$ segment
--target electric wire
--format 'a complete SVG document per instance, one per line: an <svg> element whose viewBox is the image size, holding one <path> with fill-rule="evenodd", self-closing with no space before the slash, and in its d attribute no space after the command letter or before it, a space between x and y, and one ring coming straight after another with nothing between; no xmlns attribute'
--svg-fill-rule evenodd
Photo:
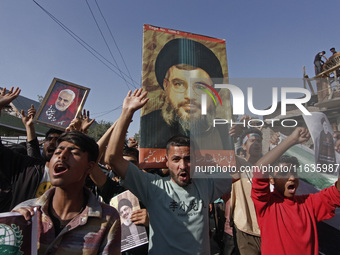
<svg viewBox="0 0 340 255"><path fill-rule="evenodd" d="M82 46L91 54L121 78L125 80L124 78L113 69L106 63L102 60L103 59L106 61L111 65L117 69L118 69L113 63L108 60L78 36L71 30L54 16L38 3L34 0L32 1L41 9L55 22ZM123 106L121 105L111 110L105 111L107 112L93 113L94 114L91 114L97 118L101 117L110 113L117 110ZM129 73L131 81L138 85L131 77L130 73ZM136 88L132 83L128 81L126 82ZM121 73L127 77L129 77L123 72ZM102 58L102 59L99 58L96 54L97 54ZM97 53L95 54L93 52Z"/></svg>
<svg viewBox="0 0 340 255"><path fill-rule="evenodd" d="M97 1L98 0L95 0L95 2L100 13L105 23L108 30L115 45L118 52L119 53L125 67L129 76L130 80L137 85L139 85L138 83L134 81L130 72L128 68L124 58L119 48L117 43L109 26L105 18ZM133 87L137 88L136 86Z"/></svg>
<svg viewBox="0 0 340 255"><path fill-rule="evenodd" d="M111 110L110 110L103 112L95 113L91 114L94 118L98 118L108 114L117 110L121 108L123 106L121 105L117 107Z"/></svg>
<svg viewBox="0 0 340 255"><path fill-rule="evenodd" d="M100 33L110 54L112 58L118 69L118 70L123 78L128 88L130 89L130 88L125 78L122 73L121 69L120 69L116 60L109 46L101 29L98 23L96 18L95 17L91 7L88 2L88 0L86 0L86 3L91 13L92 17L93 18Z"/></svg>
<svg viewBox="0 0 340 255"><path fill-rule="evenodd" d="M117 69L119 68L116 66L102 55L78 36L71 30L54 16L38 3L34 0L32 1L40 8L55 22L83 47L91 54L101 62L118 76L124 80L125 80L124 77L123 77L102 60L103 59L111 65ZM128 81L126 82L133 86L133 84L130 84L132 83ZM128 77L127 75L123 73L123 75L127 76Z"/></svg>

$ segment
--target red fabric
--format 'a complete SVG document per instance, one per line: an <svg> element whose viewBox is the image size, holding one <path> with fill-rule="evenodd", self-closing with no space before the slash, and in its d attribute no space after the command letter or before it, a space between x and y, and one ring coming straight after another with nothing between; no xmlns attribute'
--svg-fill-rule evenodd
<svg viewBox="0 0 340 255"><path fill-rule="evenodd" d="M253 177L252 191L251 195L256 209L258 223L260 227L262 240L261 249L263 255L269 254L273 254L277 255L282 254L313 254L317 255L319 247L317 233L316 222L328 219L334 216L335 212L335 208L340 206L340 193L335 186L325 189L315 194L296 196L292 199L286 198L277 191L270 193L269 180L266 178L254 178L261 177L258 172Z"/></svg>

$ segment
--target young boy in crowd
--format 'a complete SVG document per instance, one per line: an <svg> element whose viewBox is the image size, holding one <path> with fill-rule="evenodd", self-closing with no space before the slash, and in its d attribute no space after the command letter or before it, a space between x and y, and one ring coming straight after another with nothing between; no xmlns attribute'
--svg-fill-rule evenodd
<svg viewBox="0 0 340 255"><path fill-rule="evenodd" d="M39 254L120 254L120 221L118 213L115 209L105 204L99 202L96 198L84 185L86 177L91 171L96 164L98 153L98 147L96 143L93 139L82 133L77 131L73 131L62 134L57 141L57 147L50 161L50 170L51 184L55 187L47 191L40 198L26 201L16 206L14 210L24 215L27 221L33 213L33 208L37 206L38 232L38 248Z"/></svg>
<svg viewBox="0 0 340 255"><path fill-rule="evenodd" d="M340 183L339 178L335 185L325 189L315 194L303 195L299 196L295 194L299 184L299 180L297 175L298 167L298 162L296 158L284 157L279 161L280 168L275 168L271 175L265 173L265 167L269 168L271 164L275 163L282 154L293 145L309 140L309 131L303 128L296 128L290 136L289 136L275 148L263 156L256 164L259 168L254 173L252 189L252 195L257 215L257 219L260 227L262 240L261 249L263 255L270 254L313 254L317 255L319 252L316 222L332 218L335 214L335 208L340 206ZM269 182L274 185L274 192L270 192ZM337 143L337 150L339 151L340 144Z"/></svg>
<svg viewBox="0 0 340 255"><path fill-rule="evenodd" d="M120 254L120 219L117 210L109 206L99 202L96 198L84 185L86 177L92 170L96 166L99 152L97 143L91 138L80 132L75 131L62 134L57 141L57 147L49 163L49 172L51 180L51 184L55 187L47 191L40 198L25 201L18 205L14 210L20 213L28 220L34 215L34 208L37 207L38 235L38 254ZM6 94L6 89L2 90L0 94L0 110L14 100L20 93L20 88L12 89Z"/></svg>

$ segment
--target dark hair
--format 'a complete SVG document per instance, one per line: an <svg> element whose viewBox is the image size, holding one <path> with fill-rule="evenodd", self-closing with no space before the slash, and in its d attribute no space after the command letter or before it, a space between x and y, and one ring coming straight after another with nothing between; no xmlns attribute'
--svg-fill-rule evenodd
<svg viewBox="0 0 340 255"><path fill-rule="evenodd" d="M58 138L57 142L57 146L62 142L64 141L69 142L76 145L77 146L83 151L88 153L88 160L96 162L98 158L99 152L99 148L97 144L94 139L78 131L73 131L64 133Z"/></svg>
<svg viewBox="0 0 340 255"><path fill-rule="evenodd" d="M284 163L292 164L294 166L299 167L300 165L298 159L295 157L293 156L283 155L278 159L277 164Z"/></svg>
<svg viewBox="0 0 340 255"><path fill-rule="evenodd" d="M324 54L326 54L326 52L324 51L321 52Z"/></svg>
<svg viewBox="0 0 340 255"><path fill-rule="evenodd" d="M121 207L125 206L129 206L131 208L133 207L131 201L127 199L124 198L120 200L118 204L118 211L120 212Z"/></svg>
<svg viewBox="0 0 340 255"><path fill-rule="evenodd" d="M57 129L51 128L46 132L45 136L45 140L50 134L58 134L60 135L64 132L62 131Z"/></svg>
<svg viewBox="0 0 340 255"><path fill-rule="evenodd" d="M240 142L242 145L244 137L249 134L254 133L258 134L262 139L263 137L262 133L259 129L252 127L253 128L249 128L243 131L240 138Z"/></svg>
<svg viewBox="0 0 340 255"><path fill-rule="evenodd" d="M136 158L137 159L137 163L139 159L139 153L138 149L132 147L124 146L123 152L123 156L132 156Z"/></svg>
<svg viewBox="0 0 340 255"><path fill-rule="evenodd" d="M190 147L190 138L186 136L181 135L177 135L170 138L167 142L166 149L167 154L168 152L169 151L171 146L185 146Z"/></svg>
<svg viewBox="0 0 340 255"><path fill-rule="evenodd" d="M336 49L334 48L333 46L330 50L331 51Z"/></svg>

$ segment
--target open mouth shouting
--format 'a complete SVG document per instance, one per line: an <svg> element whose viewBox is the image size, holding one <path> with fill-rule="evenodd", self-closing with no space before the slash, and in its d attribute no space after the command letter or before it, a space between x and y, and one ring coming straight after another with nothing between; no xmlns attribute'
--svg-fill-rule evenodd
<svg viewBox="0 0 340 255"><path fill-rule="evenodd" d="M53 175L55 176L59 176L65 173L68 169L68 165L66 163L59 161L58 161L54 164L54 168Z"/></svg>
<svg viewBox="0 0 340 255"><path fill-rule="evenodd" d="M296 191L296 189L295 184L292 184L288 186L287 189L288 193L294 195Z"/></svg>
<svg viewBox="0 0 340 255"><path fill-rule="evenodd" d="M189 172L185 171L182 171L178 173L178 181L183 184L188 184L192 181L191 180Z"/></svg>
<svg viewBox="0 0 340 255"><path fill-rule="evenodd" d="M295 194L298 186L299 185L298 181L288 181L285 186L284 196L285 195L287 197L294 197Z"/></svg>

